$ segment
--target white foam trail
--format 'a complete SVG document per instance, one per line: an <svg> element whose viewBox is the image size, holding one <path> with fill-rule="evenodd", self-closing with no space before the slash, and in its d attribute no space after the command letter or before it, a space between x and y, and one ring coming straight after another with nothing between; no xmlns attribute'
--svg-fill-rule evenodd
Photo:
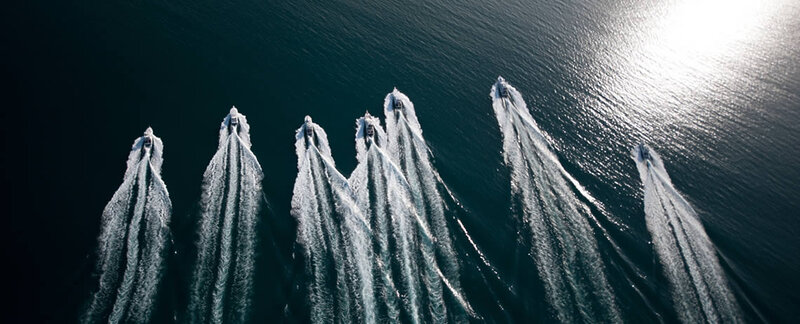
<svg viewBox="0 0 800 324"><path fill-rule="evenodd" d="M357 121L356 141L358 164L350 179L361 207L370 217L376 233L379 265L379 270L392 272L379 274L382 278L398 280L400 284L395 284L402 298L405 315L411 322L434 321L443 320L445 315L441 295L442 291L441 284L433 248L433 239L426 220L419 216L414 205L410 185L399 168L384 149L387 145L386 136L377 119L368 114ZM429 305L430 314L426 317L421 312L422 305ZM425 294L420 288L420 266L424 275L422 283L425 287ZM367 125L371 125L374 134L370 137ZM394 254L395 258L390 258L390 254Z"/></svg>
<svg viewBox="0 0 800 324"><path fill-rule="evenodd" d="M707 235L697 214L691 206L673 186L659 155L648 146L638 146L632 150L632 157L636 162L644 188L644 204L647 227L653 238L653 244L671 286L672 296L678 316L682 322L689 323L707 322L712 323L731 323L743 321L737 303L718 260L713 244Z"/></svg>
<svg viewBox="0 0 800 324"><path fill-rule="evenodd" d="M409 196L408 186L402 174L382 148L386 146L386 135L381 127L378 119L368 114L356 121L356 145L358 164L350 177L350 182L353 186L360 208L369 216L377 238L378 264L379 276L385 280L398 280L401 284L390 284L385 281L383 294L388 309L394 307L395 299L388 288L392 286L398 289L406 316L411 322L416 323L423 321L420 311L422 304L420 297L419 267L416 254L418 239L422 238L430 240L430 236L426 226L417 215ZM369 123L374 131L374 136L367 136L367 127ZM397 321L398 314L388 314L390 320Z"/></svg>
<svg viewBox="0 0 800 324"><path fill-rule="evenodd" d="M145 240L142 249L142 256L137 273L137 285L133 293L129 317L132 322L145 322L149 319L153 309L152 303L157 293L159 283L165 267L166 248L169 237L168 221L171 210L171 202L165 185L160 176L154 176L149 185L147 201L144 217L145 222L143 228ZM159 170L151 163L150 168L151 174L160 174Z"/></svg>
<svg viewBox="0 0 800 324"><path fill-rule="evenodd" d="M430 298L431 314L435 321L446 321L446 312L444 300L435 300L441 297L442 288L437 277L441 277L449 291L459 304L460 309L453 310L454 320L460 322L466 321L465 311L472 309L462 296L459 274L459 263L453 247L451 236L445 216L445 204L438 186L440 178L431 162L430 150L422 135L422 131L415 110L414 105L406 95L395 89L384 99L384 113L386 117L388 151L393 159L399 166L408 181L415 207L420 217L430 224L436 241L422 246L427 266L426 284ZM395 109L397 102L401 104ZM440 264L442 272L438 269ZM431 257L434 252L436 257Z"/></svg>
<svg viewBox="0 0 800 324"><path fill-rule="evenodd" d="M317 323L360 321L368 323L377 323L377 313L374 296L373 271L370 229L355 201L354 195L346 179L336 170L324 130L307 117L304 125L297 130L295 147L298 158L298 174L295 184L292 202L292 214L298 221L298 240L304 249L310 279L311 321ZM335 274L334 279L327 276L332 270Z"/></svg>
<svg viewBox="0 0 800 324"><path fill-rule="evenodd" d="M559 322L594 321L620 322L621 318L609 284L589 220L593 218L588 206L579 199L575 191L590 202L595 201L563 168L555 155L551 150L545 135L539 130L519 92L499 77L497 82L491 89L490 96L493 100L493 107L503 135L504 160L511 170L511 187L515 202L522 211L523 222L529 224L532 243L532 254L551 306ZM500 84L508 90L508 98L502 97L499 92Z"/></svg>
<svg viewBox="0 0 800 324"><path fill-rule="evenodd" d="M204 173L203 188L200 204L201 211L197 245L198 255L193 276L189 309L189 321L195 323L245 322L248 318L254 270L254 251L256 240L255 230L258 214L260 212L262 169L255 156L250 149L249 125L246 118L234 107L221 123L218 149Z"/></svg>
<svg viewBox="0 0 800 324"><path fill-rule="evenodd" d="M374 249L376 254L375 271L377 282L376 292L381 300L381 309L385 310L384 316L388 322L396 323L400 321L400 291L394 282L395 278L392 269L392 265L397 263L394 261L390 245L390 237L391 231L385 194L378 194L385 185L385 180L381 175L376 162L367 160L366 148L358 151L359 164L351 175L348 181L352 186L357 203L360 209L368 219L373 231ZM370 177L374 174L379 176Z"/></svg>
<svg viewBox="0 0 800 324"><path fill-rule="evenodd" d="M152 313L163 268L168 232L168 224L171 213L171 202L165 185L160 176L163 148L162 140L154 135L152 129L148 128L143 136L136 139L129 154L125 176L122 184L104 209L102 229L99 238L99 259L97 270L100 275L99 286L92 298L81 322L90 323L148 322Z"/></svg>

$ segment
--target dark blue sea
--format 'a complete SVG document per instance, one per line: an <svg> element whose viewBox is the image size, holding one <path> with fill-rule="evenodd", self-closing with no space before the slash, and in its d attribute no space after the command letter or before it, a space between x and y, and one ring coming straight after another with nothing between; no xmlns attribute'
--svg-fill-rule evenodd
<svg viewBox="0 0 800 324"><path fill-rule="evenodd" d="M599 202L592 210L604 232L594 229L594 237L622 320L636 324L680 321L645 219L642 183L630 151L643 141L659 153L675 187L694 209L712 244L745 322L800 322L800 11L800 2L790 0L546 1L181 1L11 1L3 4L0 22L0 72L2 79L2 195L4 295L3 315L8 323L77 322L97 282L95 263L103 209L121 183L131 142L150 125L164 142L163 178L172 201L171 245L153 322L183 322L188 305L203 173L217 147L219 124L234 104L248 118L253 151L264 171L263 189L271 207L259 220L251 322L309 322L304 268L290 203L298 169L294 134L307 114L326 130L337 168L347 177L356 167L355 120L367 111L383 119L383 99L395 86L412 100L439 173L460 204L455 215L497 274L492 274L463 235L458 246L465 296L478 315L472 322L556 322L530 253L520 253L519 209L511 190L511 174L503 155L503 134L493 111L490 90L500 74L521 93L531 114L563 168Z"/></svg>

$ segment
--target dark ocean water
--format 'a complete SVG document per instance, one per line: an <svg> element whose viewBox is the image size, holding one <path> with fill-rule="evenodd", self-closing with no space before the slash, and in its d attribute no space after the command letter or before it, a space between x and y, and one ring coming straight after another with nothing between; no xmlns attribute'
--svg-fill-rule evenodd
<svg viewBox="0 0 800 324"><path fill-rule="evenodd" d="M520 271L509 251L516 241L507 167L503 163L501 134L487 93L499 74L520 90L540 128L546 133L563 166L605 206L608 218L601 221L623 253L620 257L599 234L598 241L622 315L628 322L676 321L667 286L644 222L641 182L629 152L634 143L646 141L660 153L675 185L697 210L748 322L797 322L800 318L800 101L800 3L790 0L754 1L644 1L376 2L369 4L340 1L319 2L91 1L77 2L11 1L2 9L0 67L3 79L3 199L3 255L7 300L3 314L15 322L74 322L94 283L91 277L102 209L121 182L130 143L149 125L165 141L163 176L174 205L172 230L175 246L156 320L166 322L185 309L202 172L216 149L219 123L233 104L249 117L253 150L265 171L264 188L273 211L262 223L253 321L302 320L304 296L290 287L303 279L290 259L295 235L288 207L297 170L293 134L308 113L326 130L338 168L347 176L355 167L354 120L367 110L380 117L384 95L396 86L412 99L441 176L466 207L459 217L489 260L510 284ZM540 289L489 297L481 280L468 272L461 279L469 300L487 321L539 322L552 320ZM491 281L489 290L504 291L503 283ZM630 264L645 276L634 276Z"/></svg>

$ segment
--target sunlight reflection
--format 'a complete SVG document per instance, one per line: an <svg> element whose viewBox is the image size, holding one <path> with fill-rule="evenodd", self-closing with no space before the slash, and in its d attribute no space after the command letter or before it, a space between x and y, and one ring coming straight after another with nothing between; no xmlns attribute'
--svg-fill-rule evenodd
<svg viewBox="0 0 800 324"><path fill-rule="evenodd" d="M680 3L670 10L665 17L658 32L660 41L669 49L684 55L710 55L719 54L727 49L736 42L750 38L754 32L764 8L762 1L756 0L693 0Z"/></svg>
<svg viewBox="0 0 800 324"><path fill-rule="evenodd" d="M654 10L650 23L643 25L642 36L629 47L617 49L624 59L614 62L616 74L604 82L603 91L614 94L626 104L630 104L638 116L646 115L649 120L666 124L678 121L686 122L686 116L698 117L712 112L690 103L715 88L715 84L726 83L737 76L743 56L749 55L758 48L757 44L768 21L768 6L761 0L685 0L671 3Z"/></svg>

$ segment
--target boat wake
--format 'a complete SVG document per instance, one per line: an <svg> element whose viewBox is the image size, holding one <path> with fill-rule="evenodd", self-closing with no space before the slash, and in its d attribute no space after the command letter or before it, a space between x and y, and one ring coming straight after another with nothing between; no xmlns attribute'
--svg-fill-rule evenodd
<svg viewBox="0 0 800 324"><path fill-rule="evenodd" d="M557 320L565 323L580 322L621 322L621 317L605 272L604 266L590 221L594 217L587 203L592 203L592 198L564 169L530 114L526 105L519 92L503 79L499 78L490 93L493 103L493 108L503 135L504 161L511 169L511 187L514 206L522 216L519 241L526 242L530 241L531 251L550 306Z"/></svg>
<svg viewBox="0 0 800 324"><path fill-rule="evenodd" d="M198 252L191 289L191 298L189 306L189 321L195 323L245 322L249 313L254 271L254 256L256 240L256 224L262 201L261 181L263 177L261 166L250 149L249 126L245 117L234 107L221 123L218 149L205 171L200 206L201 210L197 244Z"/></svg>
<svg viewBox="0 0 800 324"><path fill-rule="evenodd" d="M707 322L712 323L733 323L742 321L739 308L718 260L714 247L696 213L691 206L673 186L659 155L646 145L639 145L632 150L632 156L636 163L644 188L644 204L647 227L653 238L653 244L671 286L673 302L680 320L685 323Z"/></svg>
<svg viewBox="0 0 800 324"><path fill-rule="evenodd" d="M398 322L403 312L403 318L417 324L423 320L421 311L423 305L418 260L415 253L418 242L423 237L430 239L426 225L418 223L420 219L414 210L405 179L400 171L383 149L386 145L386 135L380 127L378 118L368 115L357 120L356 144L358 164L349 179L354 191L359 207L367 217L373 232L373 249L376 254L376 281L381 299L381 313L387 321Z"/></svg>
<svg viewBox="0 0 800 324"><path fill-rule="evenodd" d="M163 148L162 140L154 135L152 129L148 128L142 137L136 139L130 152L123 182L104 209L101 233L99 237L99 259L97 270L100 276L98 289L93 295L81 322L94 323L106 322L111 323L128 322L141 323L148 322L153 311L163 268L169 233L168 225L171 215L171 202L165 185L160 176Z"/></svg>
<svg viewBox="0 0 800 324"><path fill-rule="evenodd" d="M304 248L306 271L309 275L309 292L311 307L311 319L313 323L355 322L376 323L376 310L373 283L373 260L370 229L355 201L354 195L345 177L335 168L326 134L320 126L312 122L311 117L306 117L305 123L297 130L295 146L298 159L298 173L295 183L292 201L292 214L298 221L298 241Z"/></svg>
<svg viewBox="0 0 800 324"><path fill-rule="evenodd" d="M434 322L444 322L448 317L455 322L464 322L470 308L463 296L460 280L460 268L445 214L446 206L443 196L444 188L439 188L440 178L431 161L430 150L422 135L422 131L413 104L407 96L394 88L384 99L384 113L386 117L386 130L388 150L391 157L398 165L408 182L412 200L417 213L430 227L435 240L432 245L422 244L422 251L428 261L427 273L423 276L429 296L436 296L429 306ZM447 293L450 305L448 313L443 293ZM440 273L434 270L437 265L442 269ZM447 289L443 289L440 280L445 284Z"/></svg>

